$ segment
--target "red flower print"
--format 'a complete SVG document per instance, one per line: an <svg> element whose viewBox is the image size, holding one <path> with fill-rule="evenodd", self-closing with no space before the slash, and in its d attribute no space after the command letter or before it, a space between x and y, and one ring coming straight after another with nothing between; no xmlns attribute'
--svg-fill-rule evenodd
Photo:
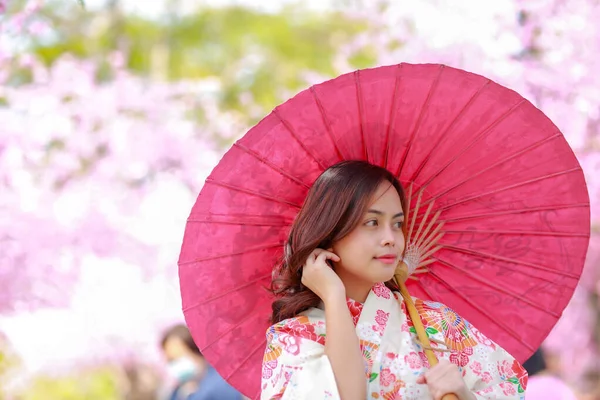
<svg viewBox="0 0 600 400"><path fill-rule="evenodd" d="M395 353L393 352L389 352L385 354L388 359L394 360L399 356Z"/></svg>
<svg viewBox="0 0 600 400"><path fill-rule="evenodd" d="M448 331L446 336L447 336L448 339L453 342L460 343L463 341L463 336L461 332L455 329L451 329L453 330Z"/></svg>
<svg viewBox="0 0 600 400"><path fill-rule="evenodd" d="M423 363L423 362L420 356L415 352L411 352L411 353L405 356L404 359L405 363L407 363L411 369L418 369L422 367Z"/></svg>
<svg viewBox="0 0 600 400"><path fill-rule="evenodd" d="M373 331L379 333L381 335L383 334L384 328L382 325L372 325L371 328Z"/></svg>
<svg viewBox="0 0 600 400"><path fill-rule="evenodd" d="M472 326L471 327L470 331L474 337L476 341L480 343L490 347L495 350L496 349L496 345L489 339L485 336L476 328Z"/></svg>
<svg viewBox="0 0 600 400"><path fill-rule="evenodd" d="M422 364L425 367L429 368L430 366L429 362L424 352L419 352L419 357L421 358Z"/></svg>
<svg viewBox="0 0 600 400"><path fill-rule="evenodd" d="M358 322L364 305L351 299L348 299L347 304L353 320L355 327Z"/></svg>
<svg viewBox="0 0 600 400"><path fill-rule="evenodd" d="M480 376L482 371L482 367L480 362L476 361L475 360L472 364L471 362L471 369L475 375Z"/></svg>
<svg viewBox="0 0 600 400"><path fill-rule="evenodd" d="M263 362L262 374L262 378L265 379L270 379L273 374L274 369L276 368L278 363L276 359L271 361Z"/></svg>
<svg viewBox="0 0 600 400"><path fill-rule="evenodd" d="M281 335L279 339L280 343L282 344L285 351L291 354L296 355L299 353L299 341L296 337L289 335Z"/></svg>
<svg viewBox="0 0 600 400"><path fill-rule="evenodd" d="M514 360L513 363L512 367L513 371L516 375L519 381L520 386L524 389L526 389L527 384L528 380L528 374L527 372L521 365L518 361Z"/></svg>
<svg viewBox="0 0 600 400"><path fill-rule="evenodd" d="M377 310L375 318L375 320L379 326L384 327L387 323L389 317L389 313L384 312L383 310Z"/></svg>
<svg viewBox="0 0 600 400"><path fill-rule="evenodd" d="M382 386L389 386L395 383L396 379L396 376L387 368L385 368L381 370L380 378L380 382Z"/></svg>
<svg viewBox="0 0 600 400"><path fill-rule="evenodd" d="M490 372L485 371L481 376L482 381L486 383L490 383L493 379L490 373Z"/></svg>
<svg viewBox="0 0 600 400"><path fill-rule="evenodd" d="M466 352L462 351L464 352L452 353L450 356L450 362L460 367L463 367L467 365L469 361L469 356Z"/></svg>
<svg viewBox="0 0 600 400"><path fill-rule="evenodd" d="M382 283L378 283L374 285L372 289L376 296L381 298L390 299L391 297L391 291Z"/></svg>
<svg viewBox="0 0 600 400"><path fill-rule="evenodd" d="M514 396L516 393L516 389L513 384L512 384L508 382L502 382L500 385L501 389L502 388L504 395L509 396Z"/></svg>
<svg viewBox="0 0 600 400"><path fill-rule="evenodd" d="M315 327L309 323L307 317L306 320L299 318L292 318L286 325L285 330L291 334L297 337L317 342L324 345L326 340L322 337L317 335L315 331Z"/></svg>
<svg viewBox="0 0 600 400"><path fill-rule="evenodd" d="M516 374L511 363L507 360L502 360L502 361L498 363L498 370L500 374L503 378L505 380L507 380L516 376Z"/></svg>

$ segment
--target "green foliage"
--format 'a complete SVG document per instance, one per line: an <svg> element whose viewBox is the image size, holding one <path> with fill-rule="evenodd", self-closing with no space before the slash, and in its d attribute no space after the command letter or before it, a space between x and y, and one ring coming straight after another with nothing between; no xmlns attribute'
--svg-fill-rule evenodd
<svg viewBox="0 0 600 400"><path fill-rule="evenodd" d="M348 19L338 12L312 13L297 7L290 7L278 14L262 13L252 9L239 7L217 8L203 8L193 14L178 16L174 13L156 21L124 14L114 7L96 14L76 7L68 9L54 0L43 12L55 30L55 37L45 42L36 42L36 52L49 65L63 54L69 53L81 58L94 59L101 63L116 49L125 51L127 67L138 74L172 80L217 77L221 79L223 87L219 94L222 106L226 109L235 109L243 111L242 94L249 94L255 103L268 110L282 100L282 92L295 92L307 86L301 73L311 71L327 76L334 75L333 59L339 47L367 28L366 23ZM376 53L367 49L355 55L350 62L357 67L372 66Z"/></svg>
<svg viewBox="0 0 600 400"><path fill-rule="evenodd" d="M5 396L4 391L3 382L6 382L19 366L20 365L20 361L16 355L15 355L10 346L4 339L0 331L0 400L5 400Z"/></svg>
<svg viewBox="0 0 600 400"><path fill-rule="evenodd" d="M353 53L348 60L350 64L354 67L359 69L372 67L376 64L378 57L377 51L374 47L366 46Z"/></svg>
<svg viewBox="0 0 600 400"><path fill-rule="evenodd" d="M20 394L18 398L21 400L76 400L87 399L110 400L118 400L122 398L118 383L118 377L114 370L107 369L98 369L73 376L66 376L61 378L51 377L40 377L35 380L25 392Z"/></svg>

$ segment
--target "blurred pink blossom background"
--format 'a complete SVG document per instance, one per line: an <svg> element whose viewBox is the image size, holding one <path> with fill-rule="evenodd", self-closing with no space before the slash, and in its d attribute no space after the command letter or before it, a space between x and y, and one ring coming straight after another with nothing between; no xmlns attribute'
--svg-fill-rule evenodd
<svg viewBox="0 0 600 400"><path fill-rule="evenodd" d="M142 76L128 69L123 52L116 47L105 61L112 72L110 79L98 82L98 62L67 53L48 66L31 47L32 39L50 37L57 28L44 14L44 1L23 1L16 5L0 0L0 149L0 332L20 360L18 370L0 388L10 393L20 390L38 373L67 373L84 365L126 362L133 359L160 366L158 339L163 328L182 320L176 262L186 217L205 178L231 142L245 133L255 119L269 111L248 92L239 94L244 110L225 109L219 100L227 82L224 76L171 80ZM583 387L589 374L598 374L600 271L600 79L600 2L579 0L475 1L331 1L329 8L367 26L335 51L331 73L304 68L300 75L306 86L356 68L351 62L358 54L369 53L371 66L401 62L441 62L485 75L520 92L546 113L560 127L578 156L586 175L592 204L593 235L583 279L564 316L544 345L561 359L563 377L575 387ZM277 92L279 102L294 94L296 89L281 87ZM29 80L14 84L14 71L28 71ZM190 110L204 118L190 118Z"/></svg>

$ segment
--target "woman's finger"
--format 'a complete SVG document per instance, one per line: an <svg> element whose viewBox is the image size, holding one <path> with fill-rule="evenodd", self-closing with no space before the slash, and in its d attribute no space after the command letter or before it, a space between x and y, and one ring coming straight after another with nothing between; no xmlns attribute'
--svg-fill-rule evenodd
<svg viewBox="0 0 600 400"><path fill-rule="evenodd" d="M328 258L326 253L324 252L319 254L315 262L315 264L324 264Z"/></svg>
<svg viewBox="0 0 600 400"><path fill-rule="evenodd" d="M311 265L315 263L320 253L319 249L315 249L308 257L306 263L306 265Z"/></svg>
<svg viewBox="0 0 600 400"><path fill-rule="evenodd" d="M326 260L330 259L336 262L340 262L340 257L332 252L317 248L310 254L306 262L306 266L310 265L314 265L318 263L326 263Z"/></svg>
<svg viewBox="0 0 600 400"><path fill-rule="evenodd" d="M327 265L327 260L330 259L334 260L335 262L335 258L339 258L338 257L327 252L323 252L317 257L316 264L323 264Z"/></svg>
<svg viewBox="0 0 600 400"><path fill-rule="evenodd" d="M326 259L328 259L338 262L341 260L339 256L332 252L323 250L324 251L320 254L323 255L324 255Z"/></svg>

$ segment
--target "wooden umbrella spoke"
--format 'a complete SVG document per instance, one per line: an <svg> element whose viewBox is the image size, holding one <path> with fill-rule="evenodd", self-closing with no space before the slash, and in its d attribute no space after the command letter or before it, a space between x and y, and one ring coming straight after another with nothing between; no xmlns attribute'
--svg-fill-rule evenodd
<svg viewBox="0 0 600 400"><path fill-rule="evenodd" d="M440 216L441 212L438 211L434 216L429 222L424 232L423 233L423 237L418 239L417 241L417 245L420 246L425 239L425 242L427 238L432 236L436 234L442 227L443 223L438 224L434 229L434 230L431 234L429 233L431 229L435 224Z"/></svg>
<svg viewBox="0 0 600 400"><path fill-rule="evenodd" d="M418 244L421 240L421 232L425 224L432 209L434 203L430 203L430 204L427 208L423 217L422 218L421 222L418 227L417 232L413 241ZM422 193L422 191L419 196L419 199L421 199ZM426 233L424 231L423 236L426 236Z"/></svg>
<svg viewBox="0 0 600 400"><path fill-rule="evenodd" d="M411 207L408 213L409 227L406 239L406 246L404 258L404 263L408 269L406 275L413 280L420 279L417 277L412 277L413 274L423 274L428 272L427 266L436 261L430 258L444 246L438 244L445 233L442 229L445 222L440 220L441 211L434 211L435 202L429 202L427 207L422 215L419 215L423 204L423 187L416 191L416 201L413 207ZM412 181L408 186L408 194L407 201L409 205L412 204L413 194L415 191L414 184Z"/></svg>

